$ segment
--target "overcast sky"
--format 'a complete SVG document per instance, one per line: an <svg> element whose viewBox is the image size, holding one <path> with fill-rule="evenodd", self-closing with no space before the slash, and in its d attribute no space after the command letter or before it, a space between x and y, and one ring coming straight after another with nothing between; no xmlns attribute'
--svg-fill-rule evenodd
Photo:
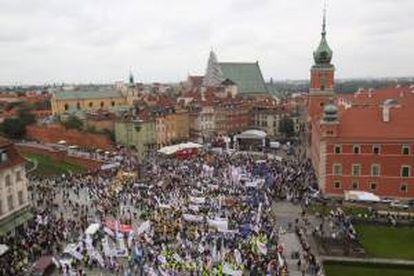
<svg viewBox="0 0 414 276"><path fill-rule="evenodd" d="M318 45L320 37L323 0L66 0L0 0L0 84L17 84L63 82L111 82L126 79L130 70L134 73L136 80L145 82L156 81L166 82L184 80L188 74L204 74L210 48L214 49L220 61L259 61L265 79L307 79L312 61L312 52ZM333 60L339 78L405 76L414 76L414 0L330 0L328 6L328 41L334 52Z"/></svg>

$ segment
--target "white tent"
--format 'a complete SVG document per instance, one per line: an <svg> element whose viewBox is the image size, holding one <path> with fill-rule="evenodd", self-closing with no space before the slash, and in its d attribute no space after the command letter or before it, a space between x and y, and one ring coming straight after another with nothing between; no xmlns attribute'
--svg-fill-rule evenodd
<svg viewBox="0 0 414 276"><path fill-rule="evenodd" d="M352 190L350 191L345 191L345 200L365 201L375 202L379 202L380 201L380 197L372 193L363 191L356 191Z"/></svg>
<svg viewBox="0 0 414 276"><path fill-rule="evenodd" d="M247 130L243 132L240 134L236 135L236 138L241 139L265 139L267 135L265 131L250 129L252 130Z"/></svg>
<svg viewBox="0 0 414 276"><path fill-rule="evenodd" d="M163 154L170 155L182 150L197 148L201 148L203 146L199 144L191 142L186 142L188 143L183 143L175 145L164 147L159 150L158 151L158 152Z"/></svg>

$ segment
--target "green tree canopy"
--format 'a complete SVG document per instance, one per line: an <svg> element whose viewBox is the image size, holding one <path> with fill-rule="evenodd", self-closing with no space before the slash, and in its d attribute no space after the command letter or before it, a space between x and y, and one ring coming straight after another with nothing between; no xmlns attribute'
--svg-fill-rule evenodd
<svg viewBox="0 0 414 276"><path fill-rule="evenodd" d="M0 127L2 134L11 139L19 139L23 138L26 133L26 126L22 120L17 118L6 118Z"/></svg>
<svg viewBox="0 0 414 276"><path fill-rule="evenodd" d="M77 117L73 115L70 115L67 120L63 121L62 124L63 125L67 128L81 130L83 128L83 124L82 120L81 120Z"/></svg>

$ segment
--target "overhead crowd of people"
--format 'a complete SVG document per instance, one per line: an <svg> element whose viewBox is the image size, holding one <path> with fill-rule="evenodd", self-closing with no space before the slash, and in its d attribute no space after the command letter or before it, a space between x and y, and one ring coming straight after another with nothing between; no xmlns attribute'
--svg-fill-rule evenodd
<svg viewBox="0 0 414 276"><path fill-rule="evenodd" d="M31 177L30 185L35 218L24 231L0 242L10 245L10 252L0 259L1 275L21 275L32 264L42 256L50 256L63 275L81 275L92 269L119 275L246 275L288 275L289 269L284 256L284 246L279 241L279 230L275 227L276 219L272 211L272 204L276 198L286 198L293 202L307 205L317 184L310 163L306 160L281 160L266 155L259 157L246 153L222 153L202 152L197 156L184 160L152 154L140 170L145 173L139 177L137 163L125 156L119 159L119 167L79 174L50 177ZM90 230L92 225L97 225L96 230Z"/></svg>

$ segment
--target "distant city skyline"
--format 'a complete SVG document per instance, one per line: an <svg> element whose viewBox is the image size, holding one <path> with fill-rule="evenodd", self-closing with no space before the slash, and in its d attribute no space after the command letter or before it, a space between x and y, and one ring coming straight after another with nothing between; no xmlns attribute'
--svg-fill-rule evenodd
<svg viewBox="0 0 414 276"><path fill-rule="evenodd" d="M0 1L0 85L59 83L109 83L122 80L127 82L129 71L133 73L137 82L176 82L185 80L187 76L204 74L210 49L215 50L219 61L250 62L259 61L265 79L284 80L301 80L309 78L309 69L313 63L312 54L320 40L323 0L236 0L213 0L209 1L187 0L169 1L163 0L141 1L126 0L114 1L107 0L73 1L35 0L28 1L16 0L12 1ZM333 51L333 63L336 67L336 78L360 78L411 77L414 71L414 26L411 13L414 9L414 0L359 0L337 1L332 0L328 2L327 29L327 39Z"/></svg>

